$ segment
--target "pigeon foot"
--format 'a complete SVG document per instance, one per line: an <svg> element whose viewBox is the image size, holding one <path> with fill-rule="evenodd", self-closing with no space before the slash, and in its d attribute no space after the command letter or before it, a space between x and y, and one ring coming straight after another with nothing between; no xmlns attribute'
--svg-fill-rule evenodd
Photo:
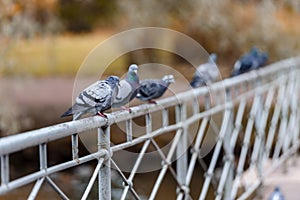
<svg viewBox="0 0 300 200"><path fill-rule="evenodd" d="M108 118L107 115L101 112L97 112L97 115L103 117L107 119Z"/></svg>
<svg viewBox="0 0 300 200"><path fill-rule="evenodd" d="M126 110L130 113L132 113L132 112L131 108L124 106L120 107L123 109L121 110Z"/></svg>
<svg viewBox="0 0 300 200"><path fill-rule="evenodd" d="M157 102L153 100L148 100L148 103L153 104L157 104Z"/></svg>

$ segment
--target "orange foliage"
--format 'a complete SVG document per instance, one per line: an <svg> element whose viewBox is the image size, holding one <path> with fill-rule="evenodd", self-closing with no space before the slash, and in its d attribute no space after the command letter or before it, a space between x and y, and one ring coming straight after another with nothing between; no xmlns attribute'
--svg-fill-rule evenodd
<svg viewBox="0 0 300 200"><path fill-rule="evenodd" d="M276 18L278 22L278 24L282 31L285 32L295 35L299 35L300 33L300 28L299 24L300 20L300 13L294 12L287 9L279 9L276 14Z"/></svg>

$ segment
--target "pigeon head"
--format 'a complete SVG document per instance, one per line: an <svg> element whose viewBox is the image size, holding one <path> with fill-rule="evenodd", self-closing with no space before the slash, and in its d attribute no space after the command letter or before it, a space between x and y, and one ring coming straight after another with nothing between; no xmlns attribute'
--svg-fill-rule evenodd
<svg viewBox="0 0 300 200"><path fill-rule="evenodd" d="M126 79L132 82L136 82L135 81L139 82L139 79L137 74L138 66L135 64L131 64L133 65L129 65L131 66L129 67Z"/></svg>
<svg viewBox="0 0 300 200"><path fill-rule="evenodd" d="M217 55L215 53L211 53L209 57L209 62L216 62L217 60Z"/></svg>
<svg viewBox="0 0 300 200"><path fill-rule="evenodd" d="M106 80L107 83L113 88L114 88L118 85L120 80L119 77L115 76L109 76Z"/></svg>
<svg viewBox="0 0 300 200"><path fill-rule="evenodd" d="M128 71L131 72L137 73L138 67L136 64L132 64L132 66L131 64Z"/></svg>
<svg viewBox="0 0 300 200"><path fill-rule="evenodd" d="M190 84L193 88L196 88L204 86L208 85L206 83L206 82L202 77L198 76L194 76Z"/></svg>
<svg viewBox="0 0 300 200"><path fill-rule="evenodd" d="M256 47L252 47L251 51L250 49L250 53L252 56L256 56L255 57L259 55L259 49Z"/></svg>
<svg viewBox="0 0 300 200"><path fill-rule="evenodd" d="M173 75L165 75L162 79L165 83L170 84L171 83L175 83L175 80Z"/></svg>
<svg viewBox="0 0 300 200"><path fill-rule="evenodd" d="M277 192L281 191L280 190L279 186L276 186L274 190Z"/></svg>

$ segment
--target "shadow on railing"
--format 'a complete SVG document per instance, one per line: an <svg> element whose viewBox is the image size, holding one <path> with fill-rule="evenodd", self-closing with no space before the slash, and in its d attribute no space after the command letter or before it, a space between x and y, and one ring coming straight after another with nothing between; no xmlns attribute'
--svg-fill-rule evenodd
<svg viewBox="0 0 300 200"><path fill-rule="evenodd" d="M172 194L178 199L206 199L208 194L216 199L243 199L250 196L262 184L265 177L276 168L297 152L299 148L299 135L300 117L298 104L300 85L300 59L292 58L271 65L262 69L254 71L210 85L208 88L199 88L157 101L157 105L147 104L133 107L130 114L126 111L120 111L109 114L107 119L99 117L92 117L60 124L3 138L0 139L1 173L0 194L4 194L27 184L35 182L28 199L35 199L45 181L64 199L69 199L68 195L58 186L50 175L64 170L96 160L97 164L91 177L80 198L87 199L98 177L98 199L111 199L111 172L117 172L124 184L120 186L121 194L116 198L125 199L131 198L140 199L152 199L159 198L161 194L159 190L167 176L171 177L176 186ZM73 154L69 161L49 166L47 162L47 143L71 136L84 135L84 131L98 129L97 140L92 140L95 150L87 155L81 156L76 143L72 146ZM11 165L9 159L12 154L19 153L31 147L39 147L39 170L15 179L10 178ZM144 173L157 170L157 177L153 177L154 183L148 192L140 192L139 185L133 184L137 173ZM110 134L111 127L123 123L126 138L113 144ZM136 131L137 117L145 117L144 127ZM198 174L200 168L204 171L204 175ZM163 136L167 136L168 140L159 140ZM208 153L209 162L205 157ZM129 148L135 147L134 152Z"/></svg>

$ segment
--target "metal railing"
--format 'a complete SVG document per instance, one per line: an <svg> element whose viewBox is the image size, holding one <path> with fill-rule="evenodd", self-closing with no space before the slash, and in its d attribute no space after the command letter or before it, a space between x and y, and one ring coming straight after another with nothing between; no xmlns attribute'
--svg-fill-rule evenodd
<svg viewBox="0 0 300 200"><path fill-rule="evenodd" d="M91 177L80 199L87 199L98 177L98 199L111 199L111 174L112 170L116 171L123 182L121 199L142 199L145 194L140 194L134 181L144 157L151 146L159 155L161 162L161 167L150 192L146 195L148 199L158 198L159 190L168 173L177 188L175 192L177 199L206 199L209 192L213 190L212 196L216 199L245 199L255 192L263 183L265 178L275 169L297 153L299 146L299 137L300 115L298 102L300 87L300 58L291 58L271 65L259 70L251 72L213 84L207 87L191 90L157 101L157 104L145 104L131 108L132 112L124 111L119 111L108 114L108 118L92 117L60 124L3 138L0 139L1 173L1 179L0 194L4 194L27 184L35 182L28 199L35 199L45 181L64 199L71 199L53 180L49 175L96 160L97 164ZM31 147L39 147L39 163L40 169L27 175L11 180L10 175L11 168L10 155L21 152ZM47 162L47 144L72 135L72 150L73 154L69 161L49 166ZM95 144L99 147L96 151L81 157L78 151L78 136L84 131L98 128L98 138ZM133 147L139 145L139 152L130 172L125 174L114 158L114 153ZM111 125L123 122L126 124L126 141L111 145L110 133ZM135 136L133 124L136 117L145 117L145 133ZM173 135L166 152L162 150L157 138L166 134ZM205 161L205 154L206 136L214 134L215 139L209 154L209 161ZM161 113L162 119L161 126L154 128L153 113ZM190 127L198 123L197 132L191 138ZM200 167L204 172L204 176L193 172ZM213 116L221 116L222 121L216 122ZM194 179L198 180L192 190L192 183Z"/></svg>

